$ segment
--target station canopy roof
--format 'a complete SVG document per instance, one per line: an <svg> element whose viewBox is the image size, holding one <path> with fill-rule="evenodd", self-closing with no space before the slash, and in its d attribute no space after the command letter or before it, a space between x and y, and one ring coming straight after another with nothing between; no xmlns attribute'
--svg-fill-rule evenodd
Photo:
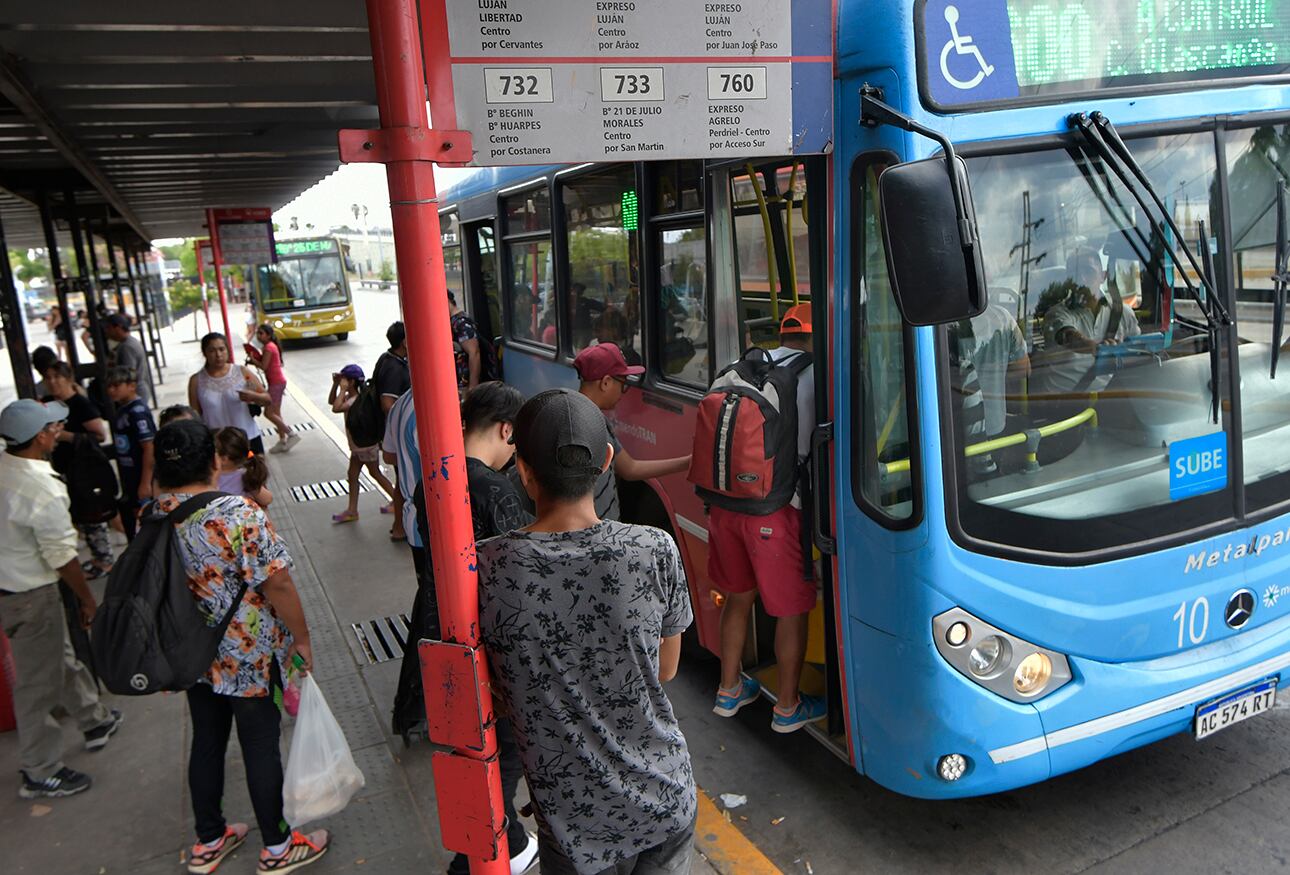
<svg viewBox="0 0 1290 875"><path fill-rule="evenodd" d="M58 217L67 191L73 191L79 213L112 223L112 233L136 240L202 235L205 207L280 207L338 167L337 129L377 126L377 109L365 4L359 0L224 0L197 3L172 0L48 0L0 6L0 216L10 248L45 245L35 205L45 191Z"/></svg>

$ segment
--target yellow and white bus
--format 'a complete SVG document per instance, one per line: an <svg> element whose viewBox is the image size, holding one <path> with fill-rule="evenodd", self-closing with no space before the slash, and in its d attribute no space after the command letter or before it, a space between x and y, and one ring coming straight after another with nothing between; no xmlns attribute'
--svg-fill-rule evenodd
<svg viewBox="0 0 1290 875"><path fill-rule="evenodd" d="M344 245L334 236L280 240L275 245L278 261L274 264L256 265L253 303L257 325L265 323L272 325L279 338L290 340L334 335L343 342L357 326L345 265Z"/></svg>

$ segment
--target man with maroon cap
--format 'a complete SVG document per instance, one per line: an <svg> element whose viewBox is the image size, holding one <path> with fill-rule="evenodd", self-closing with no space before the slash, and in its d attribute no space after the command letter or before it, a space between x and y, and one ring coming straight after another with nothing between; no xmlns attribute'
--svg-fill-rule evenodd
<svg viewBox="0 0 1290 875"><path fill-rule="evenodd" d="M596 404L602 412L612 411L632 385L628 378L642 374L646 368L638 365L629 365L617 343L606 342L585 348L572 360L580 378L580 392ZM614 451L612 466L604 471L596 484L595 503L597 514L601 519L619 520L620 512L616 483L617 476L629 481L640 481L686 471L690 464L690 456L656 460L637 460L622 448L614 433L612 421L606 417L610 443Z"/></svg>

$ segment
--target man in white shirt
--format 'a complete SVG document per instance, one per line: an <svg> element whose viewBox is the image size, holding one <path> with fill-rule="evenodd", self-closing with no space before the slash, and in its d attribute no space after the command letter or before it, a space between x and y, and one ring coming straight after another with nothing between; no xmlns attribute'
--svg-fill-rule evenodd
<svg viewBox="0 0 1290 875"><path fill-rule="evenodd" d="M66 405L24 399L9 404L0 414L0 434L8 448L0 457L0 623L10 641L18 681L13 692L18 732L22 798L61 797L85 791L92 785L90 777L64 766L61 729L51 713L60 706L77 722L89 751L102 749L122 722L121 713L101 705L92 675L76 658L70 641L58 585L62 579L79 600L81 621L88 626L98 606L85 581L77 553L77 534L70 518L68 492L48 461L67 413Z"/></svg>
<svg viewBox="0 0 1290 875"><path fill-rule="evenodd" d="M1041 394L1089 393L1102 391L1112 379L1113 373L1098 374L1094 371L1098 347L1116 344L1141 333L1134 310L1115 300L1106 286L1106 274L1099 251L1082 246L1067 258L1067 271L1074 284L1074 289L1067 299L1052 307L1044 317L1044 332L1048 349L1043 366L1035 369L1035 388Z"/></svg>

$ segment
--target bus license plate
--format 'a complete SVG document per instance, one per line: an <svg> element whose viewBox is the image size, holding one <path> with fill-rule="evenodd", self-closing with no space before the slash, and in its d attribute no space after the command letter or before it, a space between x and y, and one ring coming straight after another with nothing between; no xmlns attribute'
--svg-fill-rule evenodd
<svg viewBox="0 0 1290 875"><path fill-rule="evenodd" d="M311 338L320 336L318 330L310 330L301 332L301 338Z"/></svg>
<svg viewBox="0 0 1290 875"><path fill-rule="evenodd" d="M1254 685L1201 705L1197 708L1194 727L1196 741L1205 738L1234 724L1271 710L1275 702L1277 682L1275 678L1262 681Z"/></svg>

